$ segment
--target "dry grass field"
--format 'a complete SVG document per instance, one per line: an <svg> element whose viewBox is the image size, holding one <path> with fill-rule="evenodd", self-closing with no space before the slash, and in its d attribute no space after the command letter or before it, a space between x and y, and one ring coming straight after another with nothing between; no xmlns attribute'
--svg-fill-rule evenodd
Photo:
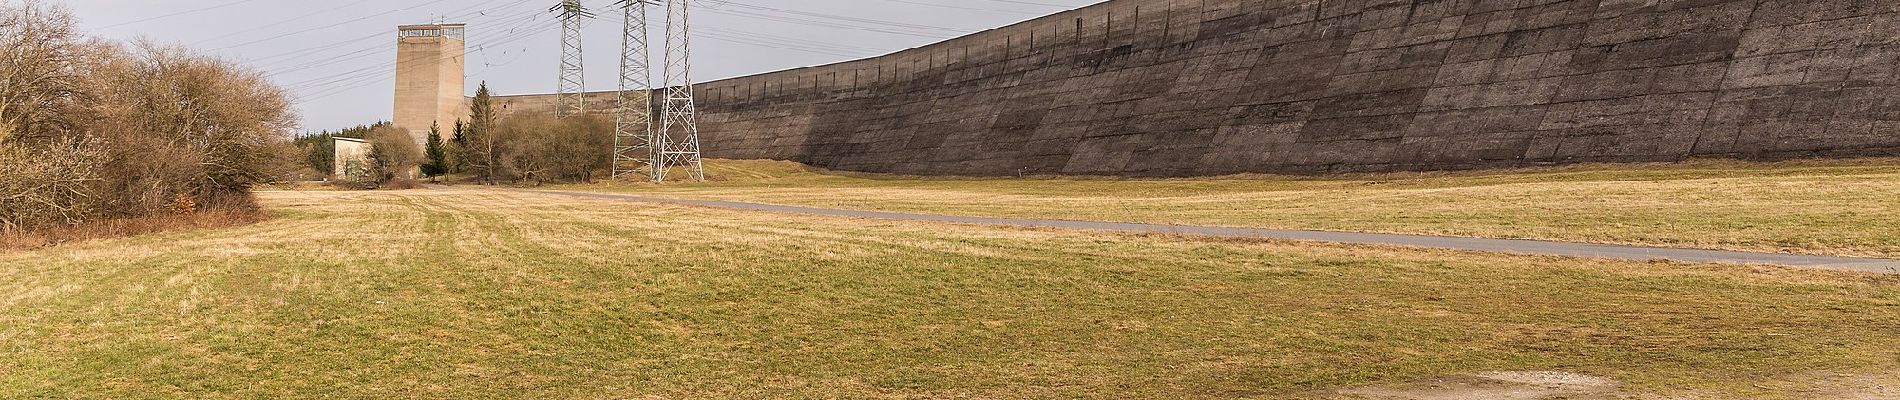
<svg viewBox="0 0 1900 400"><path fill-rule="evenodd" d="M564 189L854 209L963 215L1423 234L1481 237L1542 239L1621 244L1859 256L1900 257L1900 160L1770 163L1703 161L1669 165L1585 166L1498 172L1369 174L1339 178L1243 177L1220 179L1145 180L925 178L829 173L785 162L709 160L709 175L720 181L695 184L596 184L558 187Z"/></svg>
<svg viewBox="0 0 1900 400"><path fill-rule="evenodd" d="M579 199L501 191L453 189L392 192L262 192L273 219L252 226L172 232L0 254L0 398L1040 398L1389 398L1411 386L1474 385L1472 376L1544 376L1496 371L1559 371L1603 378L1591 395L1648 398L1877 398L1900 380L1900 277L1730 266L1618 262L1356 246L1111 234L813 217ZM1273 193L1178 189L1226 182L1151 182L1156 198L1228 198L1257 208ZM1389 195L1482 191L1486 185L1394 182ZM1634 183L1686 189L1711 182L1761 189L1778 186L1704 177ZM1866 173L1775 179L1876 187ZM998 182L1000 204L1021 204L1025 183ZM1265 186L1364 185L1322 181L1245 183ZM932 185L979 186L953 182L917 184L919 193L949 193ZM1547 193L1556 189L1533 183L1499 183ZM1581 186L1621 187L1579 177ZM1854 233L1827 236L1843 247ZM1211 204L1184 215L1212 213Z"/></svg>

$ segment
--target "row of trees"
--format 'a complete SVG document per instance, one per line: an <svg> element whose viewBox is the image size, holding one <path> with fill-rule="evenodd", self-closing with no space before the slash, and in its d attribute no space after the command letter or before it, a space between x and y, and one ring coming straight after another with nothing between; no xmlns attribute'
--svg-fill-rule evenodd
<svg viewBox="0 0 1900 400"><path fill-rule="evenodd" d="M592 116L557 117L539 113L524 113L503 117L495 106L489 89L483 83L470 103L469 121L455 121L446 133L440 125L432 128L423 144L419 146L402 130L384 123L301 137L298 142L305 152L309 167L324 173L331 171L334 155L331 137L363 138L372 145L367 176L372 186L403 177L405 171L418 171L425 176L460 175L485 183L531 183L592 180L611 165L612 125L603 118Z"/></svg>
<svg viewBox="0 0 1900 400"><path fill-rule="evenodd" d="M295 123L287 95L258 73L178 47L144 42L126 45L79 34L69 10L33 1L0 0L0 230L24 229L81 222L90 219L191 211L201 207L249 207L251 187L277 178L295 166L296 155L286 140Z"/></svg>
<svg viewBox="0 0 1900 400"><path fill-rule="evenodd" d="M501 117L484 82L470 104L470 122L460 125L461 131L447 146L449 169L469 173L483 182L512 181L534 182L591 180L601 171L611 168L612 124L599 116L586 115L558 117L542 113L522 113Z"/></svg>
<svg viewBox="0 0 1900 400"><path fill-rule="evenodd" d="M304 165L310 168L310 172L317 175L326 175L334 171L335 153L334 138L366 139L373 130L392 126L389 122L380 122L370 125L363 125L332 131L327 130L312 134L296 136L292 142L304 155Z"/></svg>

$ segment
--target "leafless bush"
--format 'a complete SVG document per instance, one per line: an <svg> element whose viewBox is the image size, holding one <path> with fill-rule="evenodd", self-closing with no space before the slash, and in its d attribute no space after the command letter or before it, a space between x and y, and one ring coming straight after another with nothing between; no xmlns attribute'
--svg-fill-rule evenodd
<svg viewBox="0 0 1900 400"><path fill-rule="evenodd" d="M100 179L98 148L87 142L66 142L39 146L30 150L26 146L0 144L0 231L80 222L98 212L98 199L91 194L91 189Z"/></svg>
<svg viewBox="0 0 1900 400"><path fill-rule="evenodd" d="M612 127L606 120L593 116L556 117L544 114L523 114L510 117L501 124L505 166L522 180L531 182L591 180L595 171L610 168L611 154L602 150L612 146Z"/></svg>
<svg viewBox="0 0 1900 400"><path fill-rule="evenodd" d="M401 178L411 178L422 159L422 153L412 137L405 130L385 125L372 129L367 138L371 147L368 157L370 162L369 178L379 184Z"/></svg>
<svg viewBox="0 0 1900 400"><path fill-rule="evenodd" d="M0 231L81 221L98 211L98 203L90 188L101 178L99 141L73 135L73 123L80 118L75 111L79 100L80 68L75 66L75 51L81 47L70 14L63 9L30 2L0 1Z"/></svg>
<svg viewBox="0 0 1900 400"><path fill-rule="evenodd" d="M295 122L286 95L256 73L213 58L193 54L181 48L144 43L103 66L97 75L103 79L90 131L107 137L113 143L114 159L127 170L111 172L147 172L159 164L178 180L166 184L202 197L250 190L253 185L273 181L282 163L281 147ZM168 160L156 160L146 155L155 150L171 156Z"/></svg>
<svg viewBox="0 0 1900 400"><path fill-rule="evenodd" d="M207 228L239 225L257 222L263 218L263 214L249 209L216 208L188 214L177 214L98 220L69 225L60 225L34 230L0 230L0 251L43 247L67 242L114 237L189 228Z"/></svg>
<svg viewBox="0 0 1900 400"><path fill-rule="evenodd" d="M401 178L396 178L382 184L377 187L377 189L386 190L409 190L426 188L422 182L413 179Z"/></svg>
<svg viewBox="0 0 1900 400"><path fill-rule="evenodd" d="M285 141L294 121L286 95L254 72L179 48L145 43L129 49L109 42L86 39L75 32L73 18L63 8L27 1L0 0L0 231L80 222L95 217L120 218L225 207L251 208L250 187L282 177L294 162Z"/></svg>

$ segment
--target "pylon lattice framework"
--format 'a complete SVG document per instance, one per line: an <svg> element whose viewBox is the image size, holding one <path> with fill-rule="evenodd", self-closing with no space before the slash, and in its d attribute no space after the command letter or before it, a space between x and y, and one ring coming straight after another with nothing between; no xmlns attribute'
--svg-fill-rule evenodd
<svg viewBox="0 0 1900 400"><path fill-rule="evenodd" d="M582 46L582 19L593 16L578 0L564 0L550 10L558 13L562 29L561 59L557 92L557 113L561 115L580 115L585 113L584 94L585 88Z"/></svg>
<svg viewBox="0 0 1900 400"><path fill-rule="evenodd" d="M663 90L665 94L662 124L653 139L659 150L654 176L656 182L665 180L669 169L675 167L686 167L691 180L704 180L704 175L699 142L696 113L690 67L691 63L689 12L688 0L666 0L667 9Z"/></svg>
<svg viewBox="0 0 1900 400"><path fill-rule="evenodd" d="M651 0L620 0L624 22L619 85L617 95L613 171L613 177L619 179L635 176L651 179L659 173L658 150L653 141L652 96L652 84L650 74L647 5L656 5Z"/></svg>

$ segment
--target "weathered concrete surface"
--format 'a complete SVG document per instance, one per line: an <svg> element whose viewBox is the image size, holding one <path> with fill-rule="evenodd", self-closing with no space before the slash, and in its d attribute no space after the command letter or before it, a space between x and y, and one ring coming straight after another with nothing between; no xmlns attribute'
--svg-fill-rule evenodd
<svg viewBox="0 0 1900 400"><path fill-rule="evenodd" d="M878 58L710 82L699 85L704 148L711 157L788 159L834 169L912 174L1012 175L1017 173L1169 176L1484 168L1586 162L1670 161L1696 157L1763 159L1900 155L1900 0L1117 0Z"/></svg>
<svg viewBox="0 0 1900 400"><path fill-rule="evenodd" d="M467 111L463 98L466 51L463 37L443 36L443 29L462 28L462 24L430 24L398 27L398 32L409 31L429 32L427 36L398 36L393 119L392 124L398 128L405 129L419 145L424 144L432 126L439 124L443 135L449 135L455 121L462 118Z"/></svg>

